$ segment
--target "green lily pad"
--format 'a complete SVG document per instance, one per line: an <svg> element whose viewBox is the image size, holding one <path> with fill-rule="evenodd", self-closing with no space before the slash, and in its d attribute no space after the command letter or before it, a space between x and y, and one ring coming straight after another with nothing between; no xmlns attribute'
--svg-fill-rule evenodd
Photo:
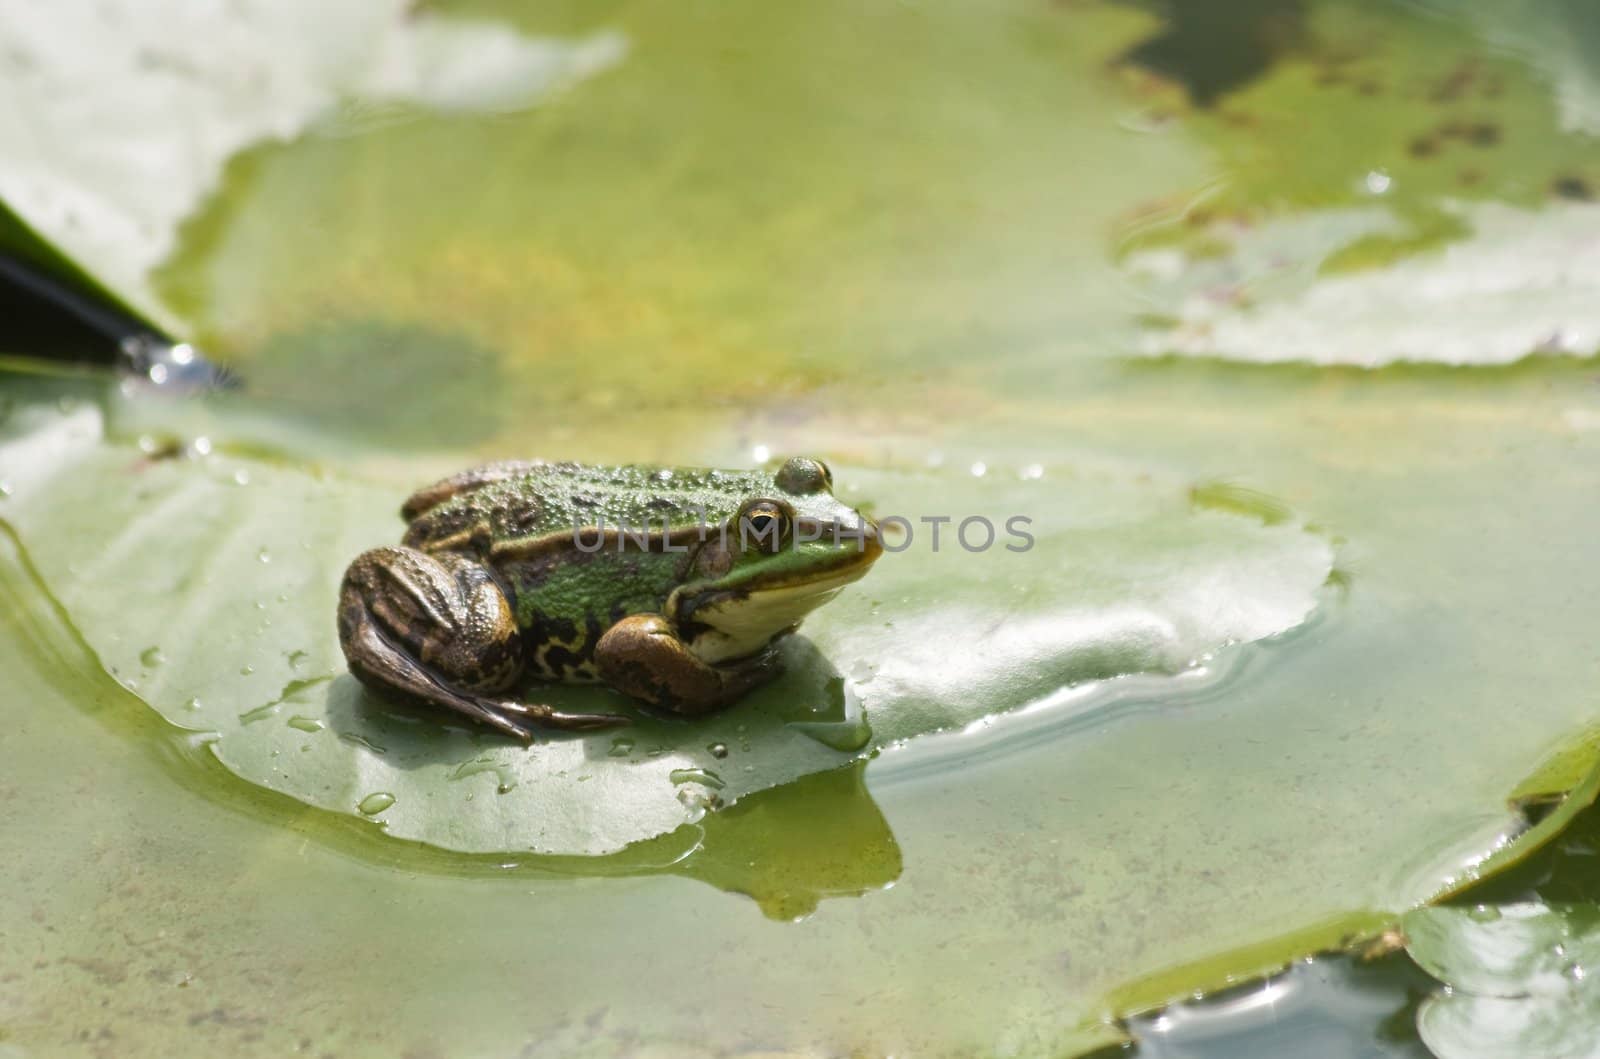
<svg viewBox="0 0 1600 1059"><path fill-rule="evenodd" d="M1578 63L1562 62L1563 49L1539 50L1532 69L1500 52L1512 42L1579 40L1593 18L1561 5L1498 5L1448 0L1430 5L1460 13L1460 19L1398 18L1391 4L1353 2L1266 6L1304 19L1261 75L1201 108L1156 87L1148 110L1168 121L1175 115L1216 150L1230 175L1199 195L1148 202L1134 216L1121 249L1124 266L1148 301L1141 353L1370 367L1399 362L1465 365L1502 365L1539 352L1592 356L1600 349L1590 258L1600 211L1590 205L1600 180L1600 149L1590 137L1565 135L1587 111L1571 89ZM1554 75L1564 87L1553 100L1545 77ZM1547 76L1540 65L1553 60L1563 72ZM1473 27L1493 41L1487 54Z"/></svg>
<svg viewBox="0 0 1600 1059"><path fill-rule="evenodd" d="M1593 356L1600 346L1600 206L1569 203L1532 211L1493 204L1450 209L1471 236L1385 265L1331 275L1322 273L1332 254L1318 254L1318 238L1390 230L1396 219L1379 211L1354 211L1288 221L1241 233L1235 253L1193 262L1174 249L1133 254L1128 266L1145 277L1182 276L1181 289L1165 291L1171 324L1148 336L1146 352L1221 357L1266 363L1289 362L1370 367L1399 362L1475 365L1506 364L1535 353ZM1296 246L1298 258L1273 252L1284 245ZM1345 251L1356 243L1347 239L1334 248Z"/></svg>
<svg viewBox="0 0 1600 1059"><path fill-rule="evenodd" d="M87 12L67 4L30 12L25 32L12 35L0 77L13 104L0 119L0 142L32 144L0 169L0 201L49 242L50 255L72 261L148 318L181 331L184 324L149 286L150 272L173 250L180 223L214 191L231 156L255 143L288 141L342 117L346 125L409 106L469 113L523 107L615 64L627 50L615 34L572 40L526 37L495 23L412 13L405 0L386 0L336 13L311 2L236 4L220 32L207 13L182 6ZM0 221L0 245L27 245L11 225ZM172 108L180 107L186 119L173 122Z"/></svg>
<svg viewBox="0 0 1600 1059"><path fill-rule="evenodd" d="M682 784L636 745L644 821L601 837L617 842L731 791L734 804L606 857L459 853L394 839L428 808L340 762L319 809L231 775L215 755L241 732L273 733L249 768L323 753L340 680L292 688L290 618L267 611L242 644L271 668L212 674L252 700L175 746L171 726L86 660L37 649L35 596L0 602L7 713L0 828L25 837L1 872L0 934L36 959L16 1006L51 1017L7 1026L8 1044L49 1052L70 1032L111 1032L123 1054L170 1054L176 1030L198 1051L455 1053L680 1051L1060 1055L1123 1036L1114 1016L1249 976L1386 925L1474 872L1525 826L1506 798L1537 770L1539 794L1558 794L1593 769L1593 650L1600 409L1588 364L1544 358L1492 371L1274 369L1204 357L1137 358L1169 294L1243 275L1261 304L1473 235L1441 199L1536 212L1594 175L1594 144L1567 134L1540 71L1409 4L1305 0L1306 36L1199 109L1128 66L1168 29L1151 6L1071 2L600 6L443 2L426 17L492 20L520 40L624 43L616 61L515 112L348 98L298 136L233 153L143 285L177 327L241 369L249 394L185 408L116 404L107 440L87 440L80 483L38 449L0 465L0 515L23 527L27 556L69 530L114 549L129 529L88 523L97 507L125 516L145 462L173 505L213 528L195 561L163 557L156 572L223 561L255 588L309 535L333 552L395 539L394 503L419 481L495 455L739 465L795 450L833 457L851 497L887 514L1038 511L1062 528L1014 566L908 551L819 614L790 680L721 719L729 756L696 761L678 726L660 724ZM1276 545L1345 542L1316 619L1168 674L1211 639L1195 621ZM206 628L102 646L126 624L82 582L69 609L138 693L204 668ZM462 729L417 770L486 830L535 780L502 793L495 743ZM1077 608L1119 639L1068 659L1028 632ZM125 210L145 189L109 165L59 174ZM1245 637L1293 608L1254 581L1226 625ZM350 695L341 709L401 738L437 723ZM1200 592L1152 565L1126 593L1130 558L1180 555L1217 576ZM1141 290L1118 264L1176 247L1177 273ZM92 553L56 549L40 583L65 596ZM126 65L87 57L74 90L122 91ZM744 763L774 782L812 761L804 779L738 796ZM1125 594L1173 619L1166 627L1104 605ZM151 154L172 153L173 121L145 124ZM61 415L52 397L25 432L42 442ZM244 930L261 943L224 958L211 942ZM345 557L327 554L304 586L331 585ZM1434 102L1468 61L1479 65L1459 99ZM153 459L204 434L211 457ZM693 878L753 894L783 924ZM0 169L20 171L37 153L12 140Z"/></svg>
<svg viewBox="0 0 1600 1059"><path fill-rule="evenodd" d="M1534 902L1420 909L1404 920L1408 952L1425 969L1451 988L1428 999L1418 1011L1417 1025L1424 1042L1439 1059L1478 1059L1491 1056L1535 1055L1549 1059L1578 1059L1600 1055L1600 995L1589 978L1600 970L1600 910L1591 903L1550 904Z"/></svg>
<svg viewBox="0 0 1600 1059"><path fill-rule="evenodd" d="M1596 47L1600 42L1600 12L1583 0L1560 0L1554 3L1530 2L1496 3L1483 0L1422 0L1426 7L1439 15L1464 19L1494 48L1514 52L1545 78L1565 129L1592 135L1600 133L1600 64L1596 60Z"/></svg>
<svg viewBox="0 0 1600 1059"><path fill-rule="evenodd" d="M217 454L163 457L102 439L98 407L24 408L0 461L27 469L11 486L6 513L40 575L109 672L178 727L202 733L212 753L238 776L309 804L369 820L390 835L466 852L609 853L696 821L710 808L946 730L1026 707L1091 710L1090 685L1134 674L1177 674L1230 646L1274 636L1305 621L1332 566L1330 545L1297 523L1197 504L1182 484L1090 465L1038 467L1023 474L838 470L889 523L906 526L870 579L816 617L787 649L789 674L727 712L693 723L640 715L626 732L549 738L528 749L456 721L387 708L345 672L331 617L342 566L365 548L397 537L400 491L281 464ZM524 693L570 708L616 706L594 689L532 687ZM953 513L941 539L923 515Z"/></svg>

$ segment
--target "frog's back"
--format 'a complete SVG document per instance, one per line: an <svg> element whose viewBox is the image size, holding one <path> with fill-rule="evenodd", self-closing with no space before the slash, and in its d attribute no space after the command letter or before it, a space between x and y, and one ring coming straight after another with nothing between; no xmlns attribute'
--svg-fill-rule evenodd
<svg viewBox="0 0 1600 1059"><path fill-rule="evenodd" d="M593 654L604 631L626 615L659 609L684 575L690 552L665 548L666 527L698 529L702 521L719 522L737 509L740 498L771 480L759 474L640 466L598 466L569 463L492 464L445 479L414 494L401 511L410 521L402 543L425 551L468 551L491 562L510 595L530 671L545 680L590 681L597 678ZM578 541L597 541L594 530L614 532L623 527L646 534L645 546L579 548Z"/></svg>
<svg viewBox="0 0 1600 1059"><path fill-rule="evenodd" d="M652 530L697 524L702 519L714 524L730 516L742 499L770 486L770 478L762 473L632 465L617 466L529 462L486 465L442 481L415 493L401 509L410 522L403 541L406 545L432 551L493 547L496 551L558 545L561 540L571 541L575 531L597 526L647 527Z"/></svg>

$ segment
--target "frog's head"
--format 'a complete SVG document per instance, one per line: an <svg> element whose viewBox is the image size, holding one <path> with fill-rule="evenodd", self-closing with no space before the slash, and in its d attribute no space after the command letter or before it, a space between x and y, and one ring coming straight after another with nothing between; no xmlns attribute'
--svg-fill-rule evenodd
<svg viewBox="0 0 1600 1059"><path fill-rule="evenodd" d="M820 461L798 457L786 461L770 480L771 488L743 498L735 513L698 548L687 581L672 592L665 610L695 654L710 664L748 656L795 628L808 613L834 597L842 587L862 577L882 553L878 529L871 520L833 497L831 471Z"/></svg>

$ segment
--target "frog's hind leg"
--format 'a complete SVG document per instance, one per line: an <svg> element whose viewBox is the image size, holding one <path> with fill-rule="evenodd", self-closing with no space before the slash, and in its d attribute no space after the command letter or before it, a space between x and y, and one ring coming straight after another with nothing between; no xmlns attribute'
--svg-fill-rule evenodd
<svg viewBox="0 0 1600 1059"><path fill-rule="evenodd" d="M625 724L627 718L603 714L567 714L542 706L484 697L508 690L522 673L524 658L521 636L506 596L484 566L454 553L430 554L406 547L386 547L364 553L348 569L341 587L338 617L340 640L353 675L376 690L452 710L526 742L538 726L581 730Z"/></svg>

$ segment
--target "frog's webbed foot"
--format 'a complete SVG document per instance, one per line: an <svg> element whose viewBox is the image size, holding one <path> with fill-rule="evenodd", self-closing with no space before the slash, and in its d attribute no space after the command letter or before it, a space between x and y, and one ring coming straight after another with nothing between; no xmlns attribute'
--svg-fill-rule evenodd
<svg viewBox="0 0 1600 1059"><path fill-rule="evenodd" d="M349 568L342 583L338 615L340 640L352 673L365 684L381 692L449 709L527 743L539 726L581 730L629 723L617 715L564 713L542 705L529 705L486 697L513 686L522 670L524 659L521 637L508 601L485 567L463 556L447 553L432 555L402 546L364 552Z"/></svg>
<svg viewBox="0 0 1600 1059"><path fill-rule="evenodd" d="M601 638L594 653L602 679L615 689L656 706L683 715L700 715L728 705L749 691L774 677L782 670L775 645L749 658L717 665L708 664L693 654L667 619L659 614L636 614L616 623Z"/></svg>

